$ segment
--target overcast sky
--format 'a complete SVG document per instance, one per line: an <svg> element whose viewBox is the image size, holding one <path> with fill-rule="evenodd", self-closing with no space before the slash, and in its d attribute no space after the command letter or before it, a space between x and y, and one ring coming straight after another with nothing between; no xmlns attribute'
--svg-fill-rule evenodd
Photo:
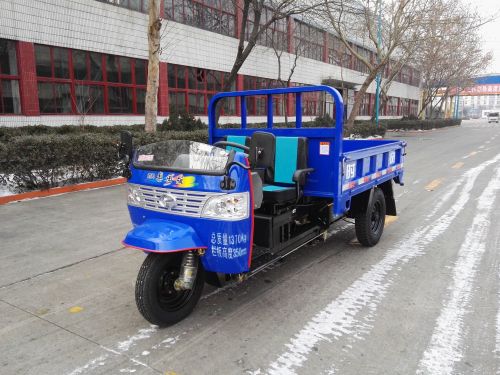
<svg viewBox="0 0 500 375"><path fill-rule="evenodd" d="M465 2L469 1L472 6L477 8L480 13L485 17L489 17L496 16L496 19L492 22L483 26L481 29L481 34L483 38L483 46L486 51L492 51L494 56L492 63L485 71L485 73L500 73L500 0L464 0Z"/></svg>

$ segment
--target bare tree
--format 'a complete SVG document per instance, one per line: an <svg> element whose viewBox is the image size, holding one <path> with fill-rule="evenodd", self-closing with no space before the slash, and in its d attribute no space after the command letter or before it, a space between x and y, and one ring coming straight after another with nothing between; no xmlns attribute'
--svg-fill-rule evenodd
<svg viewBox="0 0 500 375"><path fill-rule="evenodd" d="M226 81L224 82L223 91L229 90L235 82L240 69L262 36L276 21L285 19L291 16L305 13L318 7L324 0L243 0L240 34L236 56L230 73Z"/></svg>
<svg viewBox="0 0 500 375"><path fill-rule="evenodd" d="M379 112L382 112L382 110L386 105L389 99L389 95L388 93L392 84L396 78L400 74L404 67L408 66L412 61L412 57L413 49L406 50L404 55L400 56L397 60L393 60L388 63L389 68L388 71L388 76L381 81L380 92L379 108ZM372 120L375 116L375 113L372 114Z"/></svg>
<svg viewBox="0 0 500 375"><path fill-rule="evenodd" d="M301 39L297 40L293 45L293 51L286 55L289 59L287 67L288 67L288 73L285 79L283 76L283 69L282 58L286 48L288 51L288 46L281 41L279 37L279 33L273 28L269 34L270 38L269 44L275 55L277 60L278 73L277 74L277 82L282 87L289 87L291 84L292 78L295 72L301 53L303 44ZM284 95L282 112L284 113L285 123L288 124L288 103L290 99L290 95ZM293 36L294 31L293 29L289 31Z"/></svg>
<svg viewBox="0 0 500 375"><path fill-rule="evenodd" d="M481 73L488 65L492 58L491 53L485 53L481 47L481 39L478 33L478 27L492 19L482 19L478 14L463 3L452 2L451 0L436 0L431 18L423 31L420 45L415 55L415 59L422 74L422 81L423 99L419 116L425 113L427 117L433 118L439 116L447 99L452 91L456 91L471 84L474 77Z"/></svg>
<svg viewBox="0 0 500 375"><path fill-rule="evenodd" d="M395 53L406 45L417 38L423 20L429 8L429 0L368 0L361 2L354 0L337 0L333 1L325 0L324 14L329 25L349 52L366 68L367 72L364 80L356 94L351 112L346 123L346 127L352 127L369 86L382 71ZM376 52L376 59L372 60L358 50L352 42L353 39L366 40ZM379 21L382 26L379 31Z"/></svg>
<svg viewBox="0 0 500 375"><path fill-rule="evenodd" d="M103 100L101 93L101 91L91 86L76 86L76 92L77 94L75 99L74 99L76 111L80 116L79 120L79 124L83 126L86 124L86 116L90 113L94 113L96 109L96 104L100 99Z"/></svg>
<svg viewBox="0 0 500 375"><path fill-rule="evenodd" d="M147 89L145 101L145 132L156 132L157 121L158 99L159 75L160 53L161 46L160 43L161 36L160 34L162 23L160 16L160 0L149 0L148 42L148 68Z"/></svg>

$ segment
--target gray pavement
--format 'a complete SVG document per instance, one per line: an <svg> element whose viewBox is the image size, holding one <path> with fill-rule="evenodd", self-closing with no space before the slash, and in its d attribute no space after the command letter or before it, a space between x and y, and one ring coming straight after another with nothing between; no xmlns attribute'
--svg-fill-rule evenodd
<svg viewBox="0 0 500 375"><path fill-rule="evenodd" d="M409 144L406 162L406 185L395 189L400 217L388 223L381 242L375 248L365 249L357 245L352 225L342 222L336 224L329 239L324 243L306 247L241 284L218 290L208 287L193 314L181 323L167 329L158 329L144 321L135 307L133 285L144 254L124 248L119 243L129 227L123 186L75 193L0 206L0 374L416 374L495 374L500 369L500 257L500 125L468 120L460 127L425 132L393 133L392 137L403 137Z"/></svg>

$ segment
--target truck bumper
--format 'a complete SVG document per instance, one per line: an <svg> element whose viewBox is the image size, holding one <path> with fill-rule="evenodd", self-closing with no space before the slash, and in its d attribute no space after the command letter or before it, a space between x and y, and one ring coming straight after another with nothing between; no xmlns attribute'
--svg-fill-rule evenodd
<svg viewBox="0 0 500 375"><path fill-rule="evenodd" d="M166 253L193 250L194 249L203 249L207 247L202 242L199 238L195 230L189 225L169 220L160 220L155 219L151 220L147 220L142 224L129 231L122 243L126 246L142 250L146 252L153 252Z"/></svg>

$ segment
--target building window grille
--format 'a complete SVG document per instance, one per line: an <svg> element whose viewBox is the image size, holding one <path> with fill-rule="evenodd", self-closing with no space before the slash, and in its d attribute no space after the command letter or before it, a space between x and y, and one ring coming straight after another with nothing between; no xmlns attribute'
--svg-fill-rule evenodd
<svg viewBox="0 0 500 375"><path fill-rule="evenodd" d="M62 48L43 45L35 45L35 55L40 112L44 114L76 114L80 115L95 114L144 114L144 107L147 71L147 61L119 56L102 54L94 52Z"/></svg>
<svg viewBox="0 0 500 375"><path fill-rule="evenodd" d="M20 114L21 112L20 96L19 91L19 82L17 58L16 43L13 41L4 39L0 39L0 114Z"/></svg>

